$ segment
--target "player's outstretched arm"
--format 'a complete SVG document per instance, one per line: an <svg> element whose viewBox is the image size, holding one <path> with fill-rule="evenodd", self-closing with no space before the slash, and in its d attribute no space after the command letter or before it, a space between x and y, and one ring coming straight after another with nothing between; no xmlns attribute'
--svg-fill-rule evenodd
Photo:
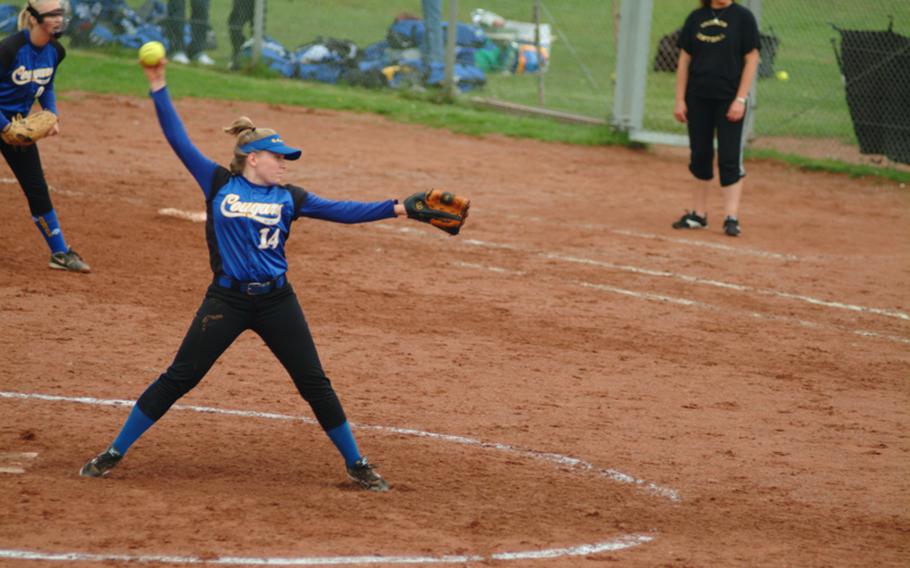
<svg viewBox="0 0 910 568"><path fill-rule="evenodd" d="M160 125L165 136L175 153L195 179L203 191L207 195L210 189L213 176L218 165L200 152L192 143L170 99L166 84L166 77L165 68L167 63L167 59L162 59L158 65L151 67L141 66L148 79L151 93Z"/></svg>
<svg viewBox="0 0 910 568"><path fill-rule="evenodd" d="M403 213L403 208L393 200L389 200L373 202L345 201L338 201L321 197L309 191L298 212L300 216L341 223L349 224L371 222L395 217Z"/></svg>

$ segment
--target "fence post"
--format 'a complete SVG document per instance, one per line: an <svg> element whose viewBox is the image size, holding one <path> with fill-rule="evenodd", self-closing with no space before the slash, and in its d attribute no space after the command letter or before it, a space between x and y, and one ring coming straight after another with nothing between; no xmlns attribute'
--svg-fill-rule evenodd
<svg viewBox="0 0 910 568"><path fill-rule="evenodd" d="M620 12L620 25L619 44L617 52L616 86L613 110L613 125L620 129L632 132L642 129L643 123L650 37L651 17L653 6L652 0L622 0Z"/></svg>
<svg viewBox="0 0 910 568"><path fill-rule="evenodd" d="M544 69L541 45L540 27L541 13L541 0L535 0L534 9L535 37L535 43L538 66L538 98L539 106L545 107L545 100Z"/></svg>
<svg viewBox="0 0 910 568"><path fill-rule="evenodd" d="M445 60L445 66L444 87L446 98L454 99L456 95L456 89L454 73L456 54L456 44L458 17L457 0L449 0L449 14L447 30L447 36Z"/></svg>
<svg viewBox="0 0 910 568"><path fill-rule="evenodd" d="M743 130L743 147L745 147L745 142L753 137L754 133L754 126L756 117L755 112L758 107L757 95L758 73L757 69L755 78L751 86L749 96L749 112L747 113ZM759 30L761 30L762 0L745 0L743 5L752 12L756 20Z"/></svg>
<svg viewBox="0 0 910 568"><path fill-rule="evenodd" d="M264 4L266 0L254 0L253 40L252 59L252 64L255 66L260 61L262 50L264 22Z"/></svg>

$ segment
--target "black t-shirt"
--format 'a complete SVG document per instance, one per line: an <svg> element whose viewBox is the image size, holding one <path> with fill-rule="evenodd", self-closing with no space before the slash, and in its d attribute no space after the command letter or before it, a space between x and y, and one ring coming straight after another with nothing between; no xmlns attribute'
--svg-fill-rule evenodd
<svg viewBox="0 0 910 568"><path fill-rule="evenodd" d="M691 55L687 88L687 94L706 98L733 99L738 89L744 66L744 55L759 47L759 32L755 18L749 10L734 3L723 9L700 8L694 11L687 17L677 45Z"/></svg>

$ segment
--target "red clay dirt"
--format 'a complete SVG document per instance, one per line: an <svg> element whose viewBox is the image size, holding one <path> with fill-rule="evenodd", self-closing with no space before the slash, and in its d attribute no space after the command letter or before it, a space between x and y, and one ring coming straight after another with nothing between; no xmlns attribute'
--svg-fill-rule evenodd
<svg viewBox="0 0 910 568"><path fill-rule="evenodd" d="M70 93L60 102L63 134L40 144L46 172L67 239L94 267L89 276L52 271L21 191L2 165L0 257L0 468L22 452L23 474L0 473L0 551L197 557L480 556L479 564L510 566L598 566L610 560L625 566L905 566L910 554L910 190L891 183L800 171L775 163L749 163L740 239L722 236L720 190L712 197L708 231L681 234L669 226L688 204L688 174L682 157L618 148L588 148L491 137L474 138L364 115L257 104L182 99L176 104L196 145L214 160L229 162L232 140L219 129L244 113L305 151L288 180L334 199L379 200L437 186L472 197L471 218L458 238L403 219L352 227L302 219L289 242L290 273L330 376L353 423L383 428L354 430L364 451L394 486L388 494L361 493L346 481L340 459L319 428L304 422L174 410L148 432L107 480L79 478L78 467L112 440L129 408L10 396L18 394L134 400L170 362L211 278L202 224L160 215L160 208L203 211L202 194L162 138L150 100ZM282 368L257 336L244 334L182 404L311 417ZM496 553L568 548L617 540L627 534L651 538L629 549L540 559L495 560ZM98 566L125 562L16 560L0 556L0 566ZM393 432L395 427L508 445L516 451ZM594 471L554 462L560 455L584 460ZM599 470L614 470L641 482L625 483Z"/></svg>

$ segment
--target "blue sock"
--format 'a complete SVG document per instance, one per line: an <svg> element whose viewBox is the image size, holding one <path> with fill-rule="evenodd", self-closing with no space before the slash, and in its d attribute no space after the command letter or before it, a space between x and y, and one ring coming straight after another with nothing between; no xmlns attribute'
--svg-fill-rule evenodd
<svg viewBox="0 0 910 568"><path fill-rule="evenodd" d="M128 418L122 428L119 434L112 444L113 448L121 454L125 454L130 447L154 422L143 413L139 408L137 403L133 408Z"/></svg>
<svg viewBox="0 0 910 568"><path fill-rule="evenodd" d="M66 252L68 249L64 238L54 209L44 215L32 218L53 253L62 252Z"/></svg>
<svg viewBox="0 0 910 568"><path fill-rule="evenodd" d="M326 432L333 443L344 458L347 466L350 467L361 458L358 448L349 424L346 420L342 425L336 427Z"/></svg>

